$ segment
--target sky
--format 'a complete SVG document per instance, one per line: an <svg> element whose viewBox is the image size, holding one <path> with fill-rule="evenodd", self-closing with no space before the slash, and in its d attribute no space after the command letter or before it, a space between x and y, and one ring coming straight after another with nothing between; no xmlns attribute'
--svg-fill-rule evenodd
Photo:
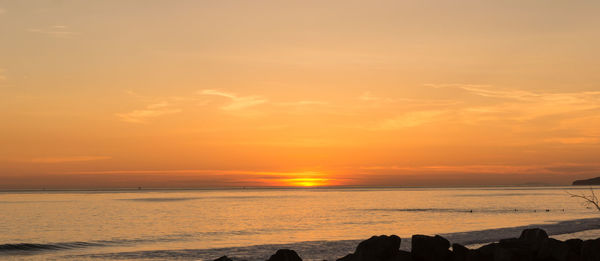
<svg viewBox="0 0 600 261"><path fill-rule="evenodd" d="M224 187L263 186L456 186L546 184L569 184L575 179L600 176L600 35L600 1L428 1L284 1L268 0L242 1L126 0L86 1L38 0L14 1L0 0L0 189L29 188Z"/></svg>

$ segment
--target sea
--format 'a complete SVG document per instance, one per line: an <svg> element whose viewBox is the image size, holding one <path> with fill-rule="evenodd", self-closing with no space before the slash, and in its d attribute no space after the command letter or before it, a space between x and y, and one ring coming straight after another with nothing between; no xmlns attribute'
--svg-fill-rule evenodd
<svg viewBox="0 0 600 261"><path fill-rule="evenodd" d="M374 235L397 235L402 238L401 249L410 249L410 237L415 234L442 235L452 242L470 246L476 246L504 238L517 237L524 228L542 227L554 238L600 238L600 212L587 206L579 199L570 197L569 193L590 193L590 187L543 187L398 188L237 188L233 189L163 190L140 189L132 190L56 191L0 191L0 260L213 260L224 255L241 260L266 260L279 248L295 249L304 260L334 260L354 251L358 243Z"/></svg>

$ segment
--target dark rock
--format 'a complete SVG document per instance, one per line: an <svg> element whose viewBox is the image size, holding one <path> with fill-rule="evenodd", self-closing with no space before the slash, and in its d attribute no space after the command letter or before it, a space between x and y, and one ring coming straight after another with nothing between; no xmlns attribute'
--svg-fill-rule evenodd
<svg viewBox="0 0 600 261"><path fill-rule="evenodd" d="M423 235L412 235L412 255L414 260L419 261L446 261L451 259L450 242L446 239L438 235L434 237Z"/></svg>
<svg viewBox="0 0 600 261"><path fill-rule="evenodd" d="M509 238L507 239L501 239L498 244L499 247L508 248L529 248L530 246L529 242L519 238Z"/></svg>
<svg viewBox="0 0 600 261"><path fill-rule="evenodd" d="M544 240L548 238L548 237L547 233L543 230L538 228L534 228L532 229L527 229L523 230L519 238L521 240L530 245L530 248L533 252L537 253L537 252L543 244Z"/></svg>
<svg viewBox="0 0 600 261"><path fill-rule="evenodd" d="M401 243L401 239L395 235L388 236L384 235L380 236L374 236L366 240L361 242L357 247L354 253L341 258L337 261L378 261L401 260L407 260L405 259L397 259L401 257L401 252L399 249Z"/></svg>
<svg viewBox="0 0 600 261"><path fill-rule="evenodd" d="M566 244L569 245L570 249L581 249L583 241L584 240L578 239L570 239L565 241Z"/></svg>
<svg viewBox="0 0 600 261"><path fill-rule="evenodd" d="M548 238L543 241L541 248L538 250L537 259L541 261L568 261L570 249L569 245L566 243L552 238Z"/></svg>
<svg viewBox="0 0 600 261"><path fill-rule="evenodd" d="M213 261L233 261L233 260L226 256L222 256L222 257L216 259Z"/></svg>
<svg viewBox="0 0 600 261"><path fill-rule="evenodd" d="M527 261L532 260L535 255L530 243L524 239L516 238L509 239L504 239L500 241L494 250L493 256L495 261Z"/></svg>
<svg viewBox="0 0 600 261"><path fill-rule="evenodd" d="M471 250L467 258L467 261L493 261L494 259L494 253L499 244L497 243L490 243L492 244L485 245L475 250Z"/></svg>
<svg viewBox="0 0 600 261"><path fill-rule="evenodd" d="M355 256L354 258L354 254L349 254L345 256L336 260L337 261L350 261L354 260Z"/></svg>
<svg viewBox="0 0 600 261"><path fill-rule="evenodd" d="M469 249L459 244L452 244L452 255L451 260L454 261L493 261L493 253L496 247L497 243L484 246L479 249Z"/></svg>
<svg viewBox="0 0 600 261"><path fill-rule="evenodd" d="M564 242L566 243L569 248L569 254L567 260L572 261L577 261L581 260L581 252L583 241L584 240L578 239L570 239Z"/></svg>
<svg viewBox="0 0 600 261"><path fill-rule="evenodd" d="M593 240L589 240L583 241L581 249L581 261L596 261L600 260L600 238Z"/></svg>
<svg viewBox="0 0 600 261"><path fill-rule="evenodd" d="M455 243L456 244L452 244L452 256L451 260L454 261L466 261L470 250L463 246Z"/></svg>
<svg viewBox="0 0 600 261"><path fill-rule="evenodd" d="M413 261L411 253L406 251L400 250L398 254L393 257L390 261Z"/></svg>
<svg viewBox="0 0 600 261"><path fill-rule="evenodd" d="M584 180L577 180L572 183L572 185L600 185L600 177L595 177L597 178L593 178Z"/></svg>
<svg viewBox="0 0 600 261"><path fill-rule="evenodd" d="M279 249L281 250L276 250L278 251L267 260L269 261L302 261L302 260L294 250L284 249Z"/></svg>

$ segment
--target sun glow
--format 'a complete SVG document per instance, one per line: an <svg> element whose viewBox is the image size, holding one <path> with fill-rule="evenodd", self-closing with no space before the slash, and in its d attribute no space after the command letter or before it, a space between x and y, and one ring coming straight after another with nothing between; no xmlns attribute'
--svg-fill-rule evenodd
<svg viewBox="0 0 600 261"><path fill-rule="evenodd" d="M291 178L293 179L288 179L284 180L285 184L289 186L305 187L324 186L329 185L328 180L329 182L329 179L321 178Z"/></svg>

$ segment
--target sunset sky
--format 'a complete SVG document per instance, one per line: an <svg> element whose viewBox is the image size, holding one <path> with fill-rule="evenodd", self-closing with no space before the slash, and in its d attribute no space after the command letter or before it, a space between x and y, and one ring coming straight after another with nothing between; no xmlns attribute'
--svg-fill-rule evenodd
<svg viewBox="0 0 600 261"><path fill-rule="evenodd" d="M277 1L127 1L18 1L0 0L0 188L212 187L269 186L443 186L525 184L529 183L570 184L574 179L600 176L600 1Z"/></svg>

